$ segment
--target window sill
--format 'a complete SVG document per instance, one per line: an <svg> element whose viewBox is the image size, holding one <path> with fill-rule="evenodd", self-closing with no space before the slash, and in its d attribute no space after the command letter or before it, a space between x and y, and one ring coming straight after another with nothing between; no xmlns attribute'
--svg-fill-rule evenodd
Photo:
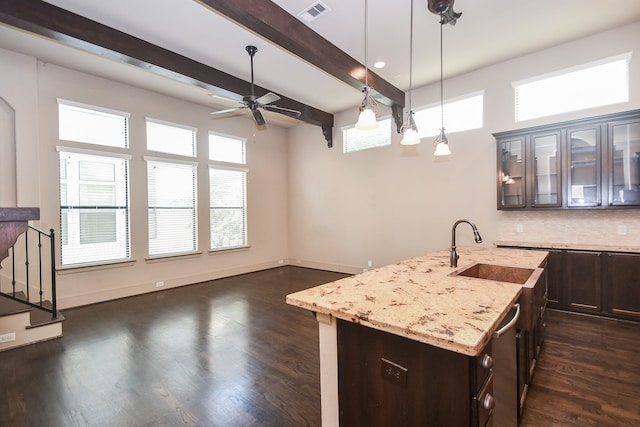
<svg viewBox="0 0 640 427"><path fill-rule="evenodd" d="M248 250L252 247L248 245L246 246L239 246L226 248L214 249L210 249L208 254L211 256L212 255L224 254L231 253L248 251Z"/></svg>
<svg viewBox="0 0 640 427"><path fill-rule="evenodd" d="M61 275L78 273L85 272L96 271L100 270L117 268L126 267L130 267L134 265L136 261L134 258L129 260L117 261L105 263L97 264L79 264L67 266L56 266L56 272Z"/></svg>

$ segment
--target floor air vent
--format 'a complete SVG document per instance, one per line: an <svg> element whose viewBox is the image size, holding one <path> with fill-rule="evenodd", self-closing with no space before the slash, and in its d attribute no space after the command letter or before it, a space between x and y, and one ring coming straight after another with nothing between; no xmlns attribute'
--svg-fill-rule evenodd
<svg viewBox="0 0 640 427"><path fill-rule="evenodd" d="M331 10L328 6L323 3L319 1L314 3L310 6L298 14L298 18L299 17L307 22L312 21L325 14Z"/></svg>

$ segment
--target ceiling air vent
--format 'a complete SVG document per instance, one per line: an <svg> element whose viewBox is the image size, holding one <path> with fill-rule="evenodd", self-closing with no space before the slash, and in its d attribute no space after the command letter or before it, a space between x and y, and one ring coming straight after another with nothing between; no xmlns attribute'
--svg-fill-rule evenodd
<svg viewBox="0 0 640 427"><path fill-rule="evenodd" d="M298 14L298 17L302 19L307 22L310 22L325 14L331 10L327 5L319 1L314 3L310 6Z"/></svg>

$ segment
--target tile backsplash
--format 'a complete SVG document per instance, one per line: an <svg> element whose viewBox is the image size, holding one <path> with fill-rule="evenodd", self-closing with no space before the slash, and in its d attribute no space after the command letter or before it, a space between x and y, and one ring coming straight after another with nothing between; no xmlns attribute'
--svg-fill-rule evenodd
<svg viewBox="0 0 640 427"><path fill-rule="evenodd" d="M545 243L628 246L640 247L640 209L609 209L607 210L569 210L525 211L499 211L499 217L498 241L515 241Z"/></svg>

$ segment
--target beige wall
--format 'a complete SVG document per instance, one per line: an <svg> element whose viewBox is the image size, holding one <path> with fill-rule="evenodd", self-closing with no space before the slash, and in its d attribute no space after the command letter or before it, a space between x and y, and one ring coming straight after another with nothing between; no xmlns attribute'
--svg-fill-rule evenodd
<svg viewBox="0 0 640 427"><path fill-rule="evenodd" d="M625 222L628 232L624 239L640 245L640 216L637 210L609 212L586 211L531 214L498 212L496 208L496 147L491 133L572 119L640 108L640 22L632 25L552 48L445 80L445 99L484 89L484 129L448 134L453 156L442 161L433 157L432 138L415 147L399 146L400 135L394 134L392 146L343 155L340 126L354 124L357 108L336 115L333 150L324 149L319 131L311 126L301 126L290 131L289 167L290 221L290 258L297 264L360 272L370 259L375 267L450 246L451 226L456 219L469 218L477 225L484 239L483 245L491 246L495 240L514 239L511 233L516 223L527 222L516 238L524 241L540 238L540 228L529 225L543 221L554 224L550 232L542 238L556 241L584 243L585 238L595 244L615 244L622 237L612 232L611 223ZM630 69L631 93L629 103L514 124L512 80L513 81L635 50ZM412 104L417 108L439 101L439 84L414 89ZM458 230L457 245L474 245L469 227L462 224ZM590 233L575 224L589 225Z"/></svg>
<svg viewBox="0 0 640 427"><path fill-rule="evenodd" d="M509 236L516 223L524 223L523 241L540 235L533 225L544 219L558 230L548 237L575 240L584 236L583 227L571 227L581 220L591 228L594 243L606 244L620 236L612 233L610 223L624 221L631 239L637 239L640 222L638 211L545 213L543 219L524 213L508 213L496 211L495 142L490 133L568 119L640 108L640 61L634 56L631 62L631 99L628 103L514 125L511 81L630 51L640 52L640 23L618 29L446 80L445 97L454 97L480 90L485 90L485 128L449 135L453 156L446 159L434 159L430 138L417 147L401 147L398 134L393 134L393 146L343 155L340 126L350 125L356 120L356 108L335 115L334 148L329 150L319 128L303 124L287 129L270 126L268 131L255 131L251 120L242 118L210 120L207 108L123 84L37 61L33 58L0 49L3 77L0 82L0 95L16 110L16 139L18 206L41 206L40 228L59 230L57 135L57 97L131 113L131 217L133 262L109 267L63 270L58 277L59 305L64 308L155 290L155 281L164 281L167 288L270 267L286 263L351 272L362 271L370 259L374 267L449 246L451 224L458 218L469 218L477 224L488 246ZM202 255L155 261L146 260L146 181L144 157L144 120L145 116L198 127L198 152L206 154L206 137L208 129L248 138L248 211L250 250L208 254L207 201L206 191L199 200L199 238ZM413 94L414 107L438 102L439 85L417 88ZM473 245L472 234L465 224L458 230L458 245ZM200 158L198 187L207 188L206 159Z"/></svg>
<svg viewBox="0 0 640 427"><path fill-rule="evenodd" d="M57 137L57 98L65 99L131 113L130 122L130 182L132 262L105 267L60 269L58 279L59 307L64 308L156 290L156 281L164 281L166 288L277 266L280 260L288 261L286 135L285 129L274 126L265 131L254 131L253 121L243 118L212 120L209 115L210 109L119 83L37 61L31 58L0 50L0 62L9 69L14 70L10 85L0 87L0 95L14 106L19 124L17 134L19 182L32 183L19 189L19 206L41 206L41 220L36 224L39 228L59 230L58 154L55 146L83 146L59 141ZM202 254L161 260L147 260L147 234L145 140L145 116L198 128L198 182L199 248ZM209 130L247 138L248 208L249 249L208 253L208 203L207 136ZM101 148L84 144L84 148L97 150Z"/></svg>

